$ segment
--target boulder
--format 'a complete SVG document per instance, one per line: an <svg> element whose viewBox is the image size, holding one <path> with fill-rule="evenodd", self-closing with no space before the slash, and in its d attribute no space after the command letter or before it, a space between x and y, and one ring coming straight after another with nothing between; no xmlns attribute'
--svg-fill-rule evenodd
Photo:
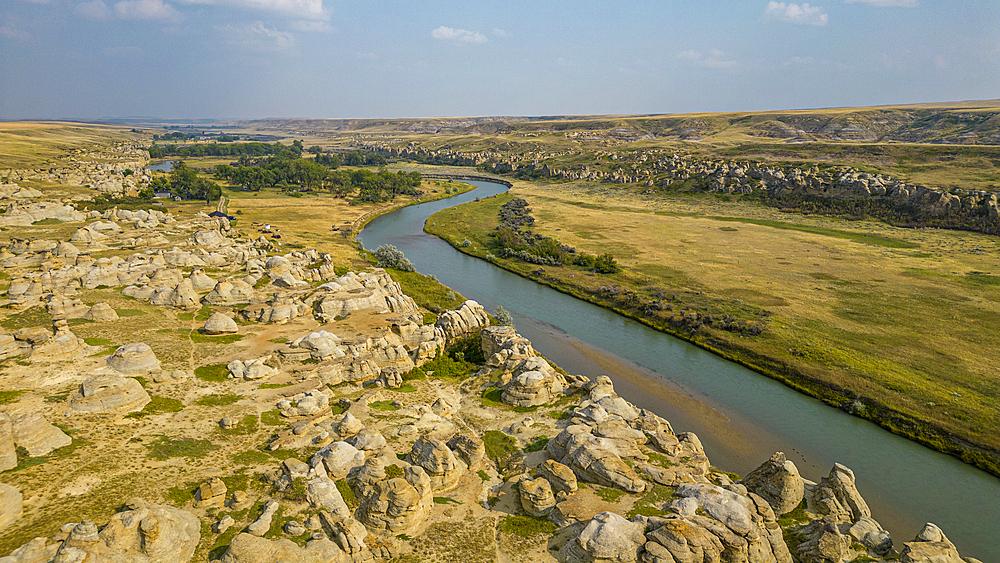
<svg viewBox="0 0 1000 563"><path fill-rule="evenodd" d="M56 329L55 333L50 340L41 344L33 345L30 358L34 361L53 362L75 360L82 358L90 354L93 349L85 343L83 339L76 336L69 328L66 319L57 319L53 324Z"/></svg>
<svg viewBox="0 0 1000 563"><path fill-rule="evenodd" d="M549 481L542 477L536 479L532 479L527 475L523 475L518 483L520 503L525 512L532 517L538 517L547 516L557 504Z"/></svg>
<svg viewBox="0 0 1000 563"><path fill-rule="evenodd" d="M249 303L254 297L253 287L242 280L221 280L215 286L203 299L206 304L221 306L231 306L240 304Z"/></svg>
<svg viewBox="0 0 1000 563"><path fill-rule="evenodd" d="M576 476L571 469L567 466L554 460L550 459L544 462L538 469L538 475L545 478L550 484L556 494L562 493L569 494L575 492L578 488L578 484Z"/></svg>
<svg viewBox="0 0 1000 563"><path fill-rule="evenodd" d="M474 300L467 300L456 309L443 312L438 317L435 326L443 331L446 338L450 340L478 332L483 328L489 325L489 319L486 310Z"/></svg>
<svg viewBox="0 0 1000 563"><path fill-rule="evenodd" d="M646 489L646 484L615 452L614 442L606 438L597 437L589 433L585 427L570 426L547 443L547 449L554 458L559 459L561 463L569 467L580 479L610 487L620 488L629 492L639 493Z"/></svg>
<svg viewBox="0 0 1000 563"><path fill-rule="evenodd" d="M332 425L333 430L342 437L346 437L355 434L364 428L363 424L350 412L346 412L340 420Z"/></svg>
<svg viewBox="0 0 1000 563"><path fill-rule="evenodd" d="M15 416L12 421L12 426L15 445L25 448L30 457L38 457L46 455L54 450L72 444L72 439L61 430L45 420L40 413L33 412Z"/></svg>
<svg viewBox="0 0 1000 563"><path fill-rule="evenodd" d="M200 485L195 495L194 507L220 507L224 506L228 490L224 482L218 477L213 477Z"/></svg>
<svg viewBox="0 0 1000 563"><path fill-rule="evenodd" d="M238 332L238 327L236 323L233 319L221 312L216 312L210 316L203 326L203 331L208 334L229 334Z"/></svg>
<svg viewBox="0 0 1000 563"><path fill-rule="evenodd" d="M0 532L1 532L20 517L22 513L23 500L21 492L16 487L4 483L0 483Z"/></svg>
<svg viewBox="0 0 1000 563"><path fill-rule="evenodd" d="M69 407L72 412L111 412L124 413L142 410L152 399L139 382L131 378L126 378L113 373L94 376L85 380L80 386L76 393L70 397Z"/></svg>
<svg viewBox="0 0 1000 563"><path fill-rule="evenodd" d="M189 277L193 289L197 292L208 291L213 289L217 285L217 281L207 275L203 269L194 269Z"/></svg>
<svg viewBox="0 0 1000 563"><path fill-rule="evenodd" d="M253 523L248 526L247 531L251 534L260 537L270 530L273 518L280 505L275 500L268 500L265 504L262 514Z"/></svg>
<svg viewBox="0 0 1000 563"><path fill-rule="evenodd" d="M226 238L217 230L202 230L194 233L193 238L194 244L200 246L214 247L220 245Z"/></svg>
<svg viewBox="0 0 1000 563"><path fill-rule="evenodd" d="M129 509L112 516L111 521L100 530L99 539L111 554L122 554L131 558L109 557L110 560L123 560L142 561L152 563L185 563L191 560L200 539L201 527L198 518L186 511L165 505L149 504L137 499L131 499L126 503Z"/></svg>
<svg viewBox="0 0 1000 563"><path fill-rule="evenodd" d="M351 516L351 511L344 500L340 491L337 487L336 482L325 475L319 475L309 480L306 485L306 498L312 507L318 509L327 510L339 519L346 518Z"/></svg>
<svg viewBox="0 0 1000 563"><path fill-rule="evenodd" d="M156 371L160 369L160 364L152 350L146 343L132 343L121 346L106 360L107 365L120 372L130 373Z"/></svg>
<svg viewBox="0 0 1000 563"><path fill-rule="evenodd" d="M558 553L559 561L565 563L592 563L597 561L611 563L625 563L637 561L639 549L646 543L643 524L629 521L617 514L610 512L603 512L593 517L578 535L566 543Z"/></svg>
<svg viewBox="0 0 1000 563"><path fill-rule="evenodd" d="M359 471L356 482L356 489L360 504L358 511L358 519L366 525L378 530L384 530L393 534L406 533L418 527L430 513L432 503L430 478L420 466L408 466L403 472L403 477L389 478L386 472L387 458L377 456L367 460L364 467Z"/></svg>
<svg viewBox="0 0 1000 563"><path fill-rule="evenodd" d="M560 396L562 391L562 385L552 373L540 371L526 371L514 377L504 390L502 396L502 401L507 404L525 407L545 404Z"/></svg>
<svg viewBox="0 0 1000 563"><path fill-rule="evenodd" d="M899 558L900 563L964 563L953 543L948 539L940 528L928 522L911 542L905 542Z"/></svg>
<svg viewBox="0 0 1000 563"><path fill-rule="evenodd" d="M447 445L466 465L470 471L475 471L483 464L486 459L485 445L480 439L474 436L466 434L457 434L448 441Z"/></svg>
<svg viewBox="0 0 1000 563"><path fill-rule="evenodd" d="M777 452L767 461L747 475L740 483L766 500L776 514L780 516L789 512L801 503L804 493L804 484L794 463L786 459L782 452Z"/></svg>
<svg viewBox="0 0 1000 563"><path fill-rule="evenodd" d="M840 522L853 523L864 517L870 517L871 513L869 507L856 488L854 473L848 468L838 463L832 468L828 477L822 478L819 484L811 488L805 494L809 510L821 516L832 515Z"/></svg>
<svg viewBox="0 0 1000 563"><path fill-rule="evenodd" d="M338 441L324 447L314 455L310 464L315 467L321 464L330 478L336 480L347 476L351 469L365 464L365 453L346 442Z"/></svg>
<svg viewBox="0 0 1000 563"><path fill-rule="evenodd" d="M106 302L97 302L82 317L86 319L98 322L110 322L118 319L119 317L116 311Z"/></svg>
<svg viewBox="0 0 1000 563"><path fill-rule="evenodd" d="M377 452L382 450L387 446L387 442L383 435L376 429L372 428L362 428L360 431L346 440L351 445L360 450L367 452Z"/></svg>
<svg viewBox="0 0 1000 563"><path fill-rule="evenodd" d="M445 443L440 440L427 436L423 436L414 443L410 453L406 458L409 463L422 467L430 478L435 490L444 490L455 486L460 478L466 471L467 467L454 454Z"/></svg>

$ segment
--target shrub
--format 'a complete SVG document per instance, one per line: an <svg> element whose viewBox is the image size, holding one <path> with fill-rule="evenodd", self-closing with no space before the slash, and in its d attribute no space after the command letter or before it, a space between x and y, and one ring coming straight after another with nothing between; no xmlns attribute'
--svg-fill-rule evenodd
<svg viewBox="0 0 1000 563"><path fill-rule="evenodd" d="M414 271L414 265L404 256L403 252L398 249L393 245L381 245L375 250L373 254L376 259L376 263L378 267L395 269L410 272Z"/></svg>
<svg viewBox="0 0 1000 563"><path fill-rule="evenodd" d="M493 315L496 320L498 325L505 326L514 326L513 318L510 312L503 307L498 305L495 310Z"/></svg>

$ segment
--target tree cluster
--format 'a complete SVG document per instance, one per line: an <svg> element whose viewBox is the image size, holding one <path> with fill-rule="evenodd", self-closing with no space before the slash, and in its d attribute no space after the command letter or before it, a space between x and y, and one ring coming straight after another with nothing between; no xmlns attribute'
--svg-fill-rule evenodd
<svg viewBox="0 0 1000 563"><path fill-rule="evenodd" d="M183 158L213 156L239 157L244 155L260 157L279 153L284 150L289 150L289 147L276 142L271 144L256 142L237 143L233 142L220 142L189 145L170 144L166 145L154 145L149 148L150 157L156 159L170 157L179 157Z"/></svg>
<svg viewBox="0 0 1000 563"><path fill-rule="evenodd" d="M493 243L500 258L512 258L533 264L554 266L575 265L594 272L608 274L621 271L613 255L606 253L597 256L578 251L574 248L562 244L555 238L538 235L521 227L533 225L535 219L530 216L530 208L524 199L515 198L502 206L498 214L501 223L492 234Z"/></svg>
<svg viewBox="0 0 1000 563"><path fill-rule="evenodd" d="M204 199L208 205L213 201L217 201L221 196L221 188L214 182L198 176L197 171L189 167L182 161L174 162L169 178L169 182L161 178L154 179L149 186L154 191L159 191L166 188L174 195L183 199Z"/></svg>

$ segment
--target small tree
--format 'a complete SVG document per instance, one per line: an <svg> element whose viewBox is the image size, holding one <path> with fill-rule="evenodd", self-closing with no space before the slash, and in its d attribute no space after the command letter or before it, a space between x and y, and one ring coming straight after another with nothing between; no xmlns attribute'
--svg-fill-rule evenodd
<svg viewBox="0 0 1000 563"><path fill-rule="evenodd" d="M414 271L414 265L404 256L403 252L398 249L393 245L380 245L373 253L376 259L376 263L378 267L395 269L403 271Z"/></svg>
<svg viewBox="0 0 1000 563"><path fill-rule="evenodd" d="M498 305L495 310L493 315L497 322L501 326L514 326L514 321L512 316L510 312L503 307Z"/></svg>

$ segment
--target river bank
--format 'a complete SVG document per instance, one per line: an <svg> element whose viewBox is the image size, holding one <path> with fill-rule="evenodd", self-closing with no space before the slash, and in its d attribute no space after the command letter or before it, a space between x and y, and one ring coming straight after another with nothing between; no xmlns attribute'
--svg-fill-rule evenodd
<svg viewBox="0 0 1000 563"><path fill-rule="evenodd" d="M779 381L792 388L851 414L871 421L892 432L938 451L951 455L995 475L1000 475L1000 452L975 440L971 440L930 421L893 407L873 393L846 385L839 385L804 372L792 363L754 349L739 338L717 331L713 333L706 331L693 332L666 319L661 315L650 315L639 305L624 303L614 297L598 294L580 280L592 281L567 268L539 267L535 265L498 258L487 250L485 236L496 223L495 218L481 214L472 219L449 214L447 220L437 215L428 219L425 231L443 239L460 252L489 262L501 268L561 292L616 312L657 330L678 337L712 353ZM463 246L464 240L472 240L471 246Z"/></svg>

